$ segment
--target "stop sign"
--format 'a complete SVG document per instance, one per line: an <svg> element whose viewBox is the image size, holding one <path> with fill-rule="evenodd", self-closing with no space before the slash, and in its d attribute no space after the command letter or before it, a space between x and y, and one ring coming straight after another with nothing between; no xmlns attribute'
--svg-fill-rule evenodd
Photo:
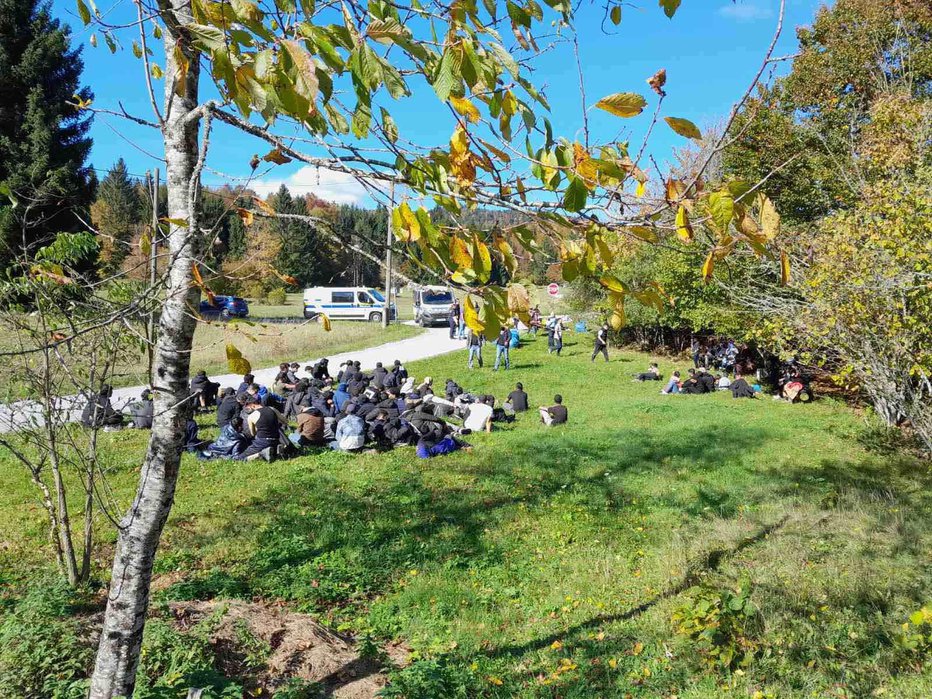
<svg viewBox="0 0 932 699"><path fill-rule="evenodd" d="M553 297L557 296L559 293L559 285L555 283L550 283L547 288L548 294Z"/></svg>

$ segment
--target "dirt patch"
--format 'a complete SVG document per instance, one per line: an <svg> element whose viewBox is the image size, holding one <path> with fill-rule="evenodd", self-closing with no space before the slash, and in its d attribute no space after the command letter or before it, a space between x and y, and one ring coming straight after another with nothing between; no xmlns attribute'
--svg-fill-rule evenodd
<svg viewBox="0 0 932 699"><path fill-rule="evenodd" d="M408 652L400 646L386 648L387 663L375 658L361 657L350 640L321 626L311 616L294 612L283 606L264 603L229 600L231 601L177 602L169 605L176 625L183 631L209 617L215 617L210 641L217 654L218 667L229 676L250 675L255 678L257 688L269 693L295 677L320 686L323 696L341 699L373 699L386 682L385 665L404 665Z"/></svg>

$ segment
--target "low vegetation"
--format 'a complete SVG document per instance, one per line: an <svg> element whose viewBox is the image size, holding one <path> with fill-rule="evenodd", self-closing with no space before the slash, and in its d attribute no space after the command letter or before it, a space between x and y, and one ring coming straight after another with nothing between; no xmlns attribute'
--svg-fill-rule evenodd
<svg viewBox="0 0 932 699"><path fill-rule="evenodd" d="M546 430L531 413L490 434L472 435L475 451L419 462L410 449L361 456L322 452L279 463L203 462L184 456L177 497L156 565L156 623L148 628L140 680L147 696L182 697L187 686L214 686L212 697L238 696L267 653L254 640L244 644L239 677L222 676L218 657L204 649L202 629L169 625L163 612L169 602L238 599L280 602L355 637L361 650L385 663L390 681L383 695L411 699L458 697L890 697L918 699L932 694L928 639L932 586L929 464L901 454L875 454L862 445L866 422L843 404L825 398L810 405L732 399L729 395L663 396L657 384L631 381L651 357L615 351L610 364L589 364L590 337L568 333L563 358L550 357L541 338L514 352L511 372L468 371L459 352L409 366L418 376L453 377L469 388L504 396L516 380L523 381L534 405L546 402L559 390L570 410L570 424ZM41 583L48 568L45 523L25 475L7 455L0 454L5 489L0 494L1 637L26 639L25 628L62 629L44 640L5 645L0 657L0 687L32 688L47 680L43 657L60 658L62 687L83 677L91 658L79 640L100 601L94 588L62 602L63 588ZM132 497L146 435L126 431L101 436L117 511ZM114 531L101 516L97 574L105 575ZM379 650L399 642L410 651L404 668L384 659ZM313 684L294 683L278 696L316 696ZM15 696L80 696L17 688ZM666 376L675 365L661 359Z"/></svg>

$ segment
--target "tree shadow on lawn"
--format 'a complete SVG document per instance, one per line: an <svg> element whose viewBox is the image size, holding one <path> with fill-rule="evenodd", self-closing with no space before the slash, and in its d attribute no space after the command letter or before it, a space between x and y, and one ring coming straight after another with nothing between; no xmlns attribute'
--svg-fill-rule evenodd
<svg viewBox="0 0 932 699"><path fill-rule="evenodd" d="M365 599L383 592L409 569L432 565L460 568L478 564L495 565L502 557L487 531L512 521L520 504L523 513L559 494L572 494L574 506L586 508L602 518L612 518L636 499L639 513L649 512L651 502L626 482L626 476L676 478L686 463L692 473L714 475L719 469L737 464L738 455L767 441L758 429L716 427L678 433L676 441L636 428L606 429L582 435L570 426L543 431L503 430L483 439L473 452L425 461L415 460L411 450L371 456L330 455L303 457L309 469L288 474L288 482L270 488L232 511L222 526L210 532L173 532L175 545L198 552L240 541L251 555L231 570L213 570L168 588L168 598L206 599L219 595L247 596L252 594L296 600L317 610ZM736 515L737 494L702 483L689 503L658 497L655 504L663 508L682 507L689 516ZM343 478L338 470L344 459L386 459L358 478Z"/></svg>

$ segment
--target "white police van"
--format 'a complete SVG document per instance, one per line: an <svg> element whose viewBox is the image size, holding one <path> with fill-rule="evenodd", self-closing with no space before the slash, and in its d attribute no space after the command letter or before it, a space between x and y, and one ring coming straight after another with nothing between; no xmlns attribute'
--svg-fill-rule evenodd
<svg viewBox="0 0 932 699"><path fill-rule="evenodd" d="M453 293L449 288L441 286L417 286L413 291L415 322L424 327L432 326L438 323L445 325L449 322L450 309L456 301Z"/></svg>
<svg viewBox="0 0 932 699"><path fill-rule="evenodd" d="M365 320L373 322L381 322L385 308L385 297L379 290L367 287L316 287L304 289L304 318L313 319L324 313L331 319L350 320ZM390 307L390 319L394 319L396 315L395 303Z"/></svg>

